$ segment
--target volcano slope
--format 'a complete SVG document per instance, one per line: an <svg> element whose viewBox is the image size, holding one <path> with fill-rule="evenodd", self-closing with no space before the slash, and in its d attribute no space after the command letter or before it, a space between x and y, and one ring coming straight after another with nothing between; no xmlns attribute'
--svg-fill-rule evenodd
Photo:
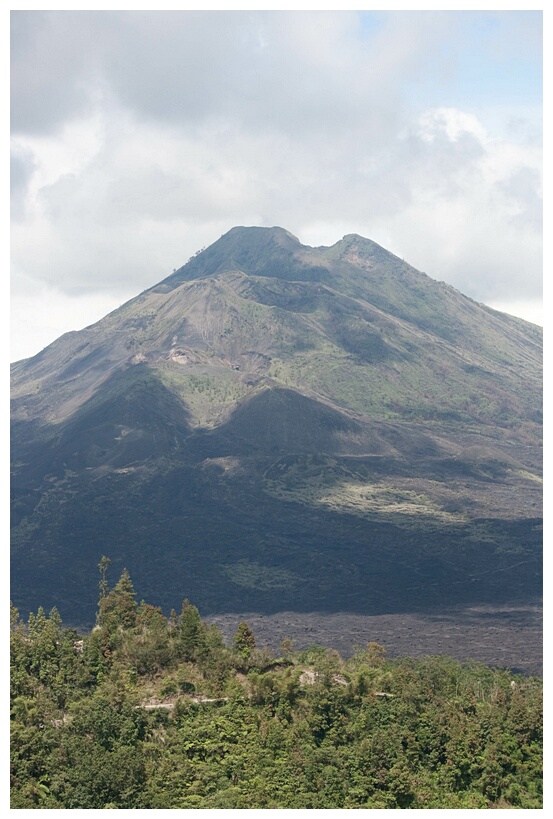
<svg viewBox="0 0 553 819"><path fill-rule="evenodd" d="M36 356L12 365L12 597L22 612L55 605L72 625L89 625L95 616L97 563L103 554L110 555L114 575L127 566L139 595L168 611L189 597L205 616L247 611L268 615L284 611L372 615L438 611L444 607L536 605L541 595L541 329L476 303L446 284L434 281L366 238L350 234L331 247L308 248L282 228L234 228L170 276L83 331L67 333Z"/></svg>

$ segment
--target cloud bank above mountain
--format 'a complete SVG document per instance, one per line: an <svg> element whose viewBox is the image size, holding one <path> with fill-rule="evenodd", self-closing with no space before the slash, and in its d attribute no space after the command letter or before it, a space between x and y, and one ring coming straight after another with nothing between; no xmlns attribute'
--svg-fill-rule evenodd
<svg viewBox="0 0 553 819"><path fill-rule="evenodd" d="M329 245L351 231L369 237L433 277L444 280L476 299L537 321L541 294L541 14L537 12L240 12L12 11L12 237L13 359L33 354L63 331L81 327L162 278L235 224L282 225L306 244Z"/></svg>

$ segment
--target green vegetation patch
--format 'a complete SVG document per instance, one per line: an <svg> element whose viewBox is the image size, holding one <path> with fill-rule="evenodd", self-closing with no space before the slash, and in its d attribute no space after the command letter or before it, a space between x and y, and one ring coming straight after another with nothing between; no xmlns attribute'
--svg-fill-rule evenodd
<svg viewBox="0 0 553 819"><path fill-rule="evenodd" d="M107 576L110 560L101 558L97 625L86 635L64 627L55 607L48 615L41 607L24 622L11 607L11 809L437 809L542 808L543 681L445 657L387 659L385 648L372 641L346 661L335 650L314 646L298 653L284 634L279 656L259 646L247 622L241 621L230 644L226 644L219 629L202 621L198 609L185 598L179 615L174 609L167 619L157 606L137 602L134 587L126 570L112 589ZM251 562L243 569L255 573L260 567Z"/></svg>
<svg viewBox="0 0 553 819"><path fill-rule="evenodd" d="M300 458L282 459L266 473L263 488L267 494L284 501L291 501L311 506L320 506L332 511L343 512L375 520L407 519L411 522L418 519L423 523L455 524L466 521L463 514L445 510L438 502L427 494L396 486L384 481L366 480L341 465L333 459L308 455Z"/></svg>
<svg viewBox="0 0 553 819"><path fill-rule="evenodd" d="M178 364L159 369L160 378L166 387L176 394L192 413L196 424L201 426L212 427L221 421L222 417L229 408L234 406L238 400L252 389L248 386L240 382L235 372L229 369L227 373L221 366L215 373L207 375L202 367L191 367L184 372L178 372Z"/></svg>
<svg viewBox="0 0 553 819"><path fill-rule="evenodd" d="M290 571L280 568L260 565L259 563L243 559L235 563L223 565L221 569L231 582L242 587L264 591L270 591L280 589L287 589L300 583L301 579Z"/></svg>

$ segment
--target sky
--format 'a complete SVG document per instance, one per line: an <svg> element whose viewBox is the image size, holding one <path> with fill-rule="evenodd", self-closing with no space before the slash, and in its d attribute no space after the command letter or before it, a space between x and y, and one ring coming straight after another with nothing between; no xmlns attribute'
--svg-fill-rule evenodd
<svg viewBox="0 0 553 819"><path fill-rule="evenodd" d="M85 327L166 276L235 225L280 225L310 246L331 245L350 232L370 238L435 279L445 281L477 301L541 325L542 319L542 11L255 11L11 11L11 361L34 355L64 332Z"/></svg>

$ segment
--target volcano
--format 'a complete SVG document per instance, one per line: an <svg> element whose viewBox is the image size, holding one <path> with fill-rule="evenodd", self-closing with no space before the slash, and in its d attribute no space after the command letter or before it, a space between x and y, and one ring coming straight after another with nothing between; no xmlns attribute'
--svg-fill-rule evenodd
<svg viewBox="0 0 553 819"><path fill-rule="evenodd" d="M115 573L126 566L140 595L168 612L188 596L205 614L251 611L267 614L283 611L368 614L438 611L443 605L477 606L539 602L541 592L541 445L542 331L538 327L475 302L448 285L430 278L373 242L352 233L330 247L308 247L283 228L235 227L171 275L88 328L64 335L37 355L12 365L12 599L22 612L56 605L65 621L88 627L94 621L98 562L103 554L110 556Z"/></svg>

